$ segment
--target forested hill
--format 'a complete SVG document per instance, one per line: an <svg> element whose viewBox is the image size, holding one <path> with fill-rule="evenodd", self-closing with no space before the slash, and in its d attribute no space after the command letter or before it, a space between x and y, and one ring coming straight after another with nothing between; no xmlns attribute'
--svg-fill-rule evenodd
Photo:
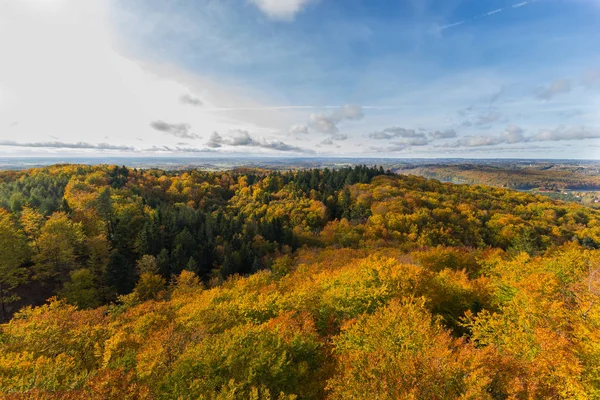
<svg viewBox="0 0 600 400"><path fill-rule="evenodd" d="M600 397L600 255L600 211L535 195L482 186L455 185L413 176L398 176L377 168L361 167L283 172L239 169L225 172L139 170L113 166L64 165L0 174L0 298L4 320L21 306L47 304L39 308L26 308L0 328L0 392L19 398L327 398L421 398L425 399L590 398Z"/></svg>
<svg viewBox="0 0 600 400"><path fill-rule="evenodd" d="M567 165L560 167L542 164L522 165L499 165L464 164L407 165L397 169L398 173L418 175L431 179L436 179L446 182L473 184L479 184L523 190L539 189L544 190L587 190L600 191L600 179L597 166Z"/></svg>

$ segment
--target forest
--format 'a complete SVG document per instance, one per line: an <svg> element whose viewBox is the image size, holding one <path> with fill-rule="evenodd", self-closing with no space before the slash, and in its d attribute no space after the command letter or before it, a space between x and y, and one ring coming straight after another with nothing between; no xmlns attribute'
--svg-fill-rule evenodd
<svg viewBox="0 0 600 400"><path fill-rule="evenodd" d="M243 168L218 172L196 170L170 171L112 166L58 165L21 171L0 171L0 319L0 397L10 399L574 399L600 399L600 210L535 194L479 185L456 185L368 166L280 171Z"/></svg>

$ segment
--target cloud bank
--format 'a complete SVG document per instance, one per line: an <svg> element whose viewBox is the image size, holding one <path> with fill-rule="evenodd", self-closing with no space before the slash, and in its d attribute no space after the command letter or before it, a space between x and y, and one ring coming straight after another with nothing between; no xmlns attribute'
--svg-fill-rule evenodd
<svg viewBox="0 0 600 400"><path fill-rule="evenodd" d="M40 142L22 143L6 140L0 141L0 146L15 147L43 148L54 149L83 149L106 150L129 151L135 151L135 148L129 146L108 144L106 143L92 144L84 142L68 143L55 141L51 142Z"/></svg>
<svg viewBox="0 0 600 400"><path fill-rule="evenodd" d="M426 139L426 135L413 129L409 129L398 127L391 127L385 129L381 131L377 131L369 134L370 138L378 140L387 140L395 138L407 138Z"/></svg>
<svg viewBox="0 0 600 400"><path fill-rule="evenodd" d="M466 136L452 143L447 144L437 147L446 147L450 148L465 147L481 147L494 146L502 144L514 144L536 142L554 142L574 140L600 139L600 129L595 129L584 127L565 127L563 126L552 129L543 129L532 135L525 135L524 129L514 125L509 125L502 133L495 135Z"/></svg>
<svg viewBox="0 0 600 400"><path fill-rule="evenodd" d="M205 145L209 148L215 149L223 147L225 145L233 147L251 147L267 149L286 152L291 152L312 153L312 151L310 150L295 146L277 140L257 139L251 136L249 132L244 130L233 130L230 137L224 137L217 132L213 132Z"/></svg>

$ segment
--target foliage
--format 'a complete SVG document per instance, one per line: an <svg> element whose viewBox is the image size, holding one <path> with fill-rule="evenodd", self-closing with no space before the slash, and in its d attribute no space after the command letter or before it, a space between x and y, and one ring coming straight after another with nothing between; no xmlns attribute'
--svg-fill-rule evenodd
<svg viewBox="0 0 600 400"><path fill-rule="evenodd" d="M17 182L50 182L68 177L58 209L47 211L27 202L10 211L0 208L0 282L7 315L22 307L0 330L0 395L9 398L89 398L318 399L322 398L427 399L600 399L600 249L600 214L595 210L534 195L481 186L461 186L389 174L377 168L275 172L244 170L222 172L133 170L122 167L59 166L7 175L0 185L18 188ZM38 292L58 295L47 301Z"/></svg>

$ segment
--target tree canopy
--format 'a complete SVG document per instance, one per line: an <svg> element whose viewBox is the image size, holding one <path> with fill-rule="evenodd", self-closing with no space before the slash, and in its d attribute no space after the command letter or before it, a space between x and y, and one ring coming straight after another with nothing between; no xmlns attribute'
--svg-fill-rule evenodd
<svg viewBox="0 0 600 400"><path fill-rule="evenodd" d="M0 208L0 298L6 323L0 326L0 394L28 398L116 398L391 399L402 398L425 399L587 399L600 398L600 211L531 194L483 186L455 185L413 176L398 176L375 166L282 172L244 169L223 172L138 170L123 167L62 165L0 176L0 195L21 193L24 200L18 207ZM36 183L61 189L44 191L50 209L30 201Z"/></svg>

